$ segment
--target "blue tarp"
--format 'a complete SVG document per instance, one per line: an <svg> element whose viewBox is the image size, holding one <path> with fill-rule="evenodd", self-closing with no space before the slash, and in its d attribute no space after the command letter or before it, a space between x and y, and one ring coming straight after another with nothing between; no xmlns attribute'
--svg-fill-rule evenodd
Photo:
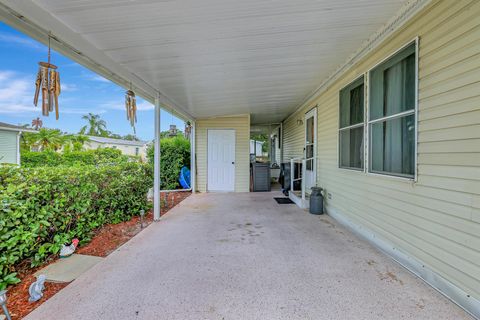
<svg viewBox="0 0 480 320"><path fill-rule="evenodd" d="M190 188L190 170L185 166L181 169L179 177L179 181L183 189L188 189Z"/></svg>

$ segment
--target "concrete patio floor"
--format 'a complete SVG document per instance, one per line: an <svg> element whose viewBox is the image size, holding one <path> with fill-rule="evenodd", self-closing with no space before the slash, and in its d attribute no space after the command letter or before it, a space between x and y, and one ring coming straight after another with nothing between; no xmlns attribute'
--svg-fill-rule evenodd
<svg viewBox="0 0 480 320"><path fill-rule="evenodd" d="M278 205L273 199L278 193L246 193L242 194L200 194L192 195L171 211L158 223L153 224L72 283L29 315L27 319L275 319L471 319L464 311L383 254L339 225L328 216L313 216L293 205Z"/></svg>

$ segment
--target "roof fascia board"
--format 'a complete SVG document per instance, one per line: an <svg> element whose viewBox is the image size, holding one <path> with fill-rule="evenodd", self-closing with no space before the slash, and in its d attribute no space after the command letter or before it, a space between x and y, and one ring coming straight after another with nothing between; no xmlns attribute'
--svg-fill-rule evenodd
<svg viewBox="0 0 480 320"><path fill-rule="evenodd" d="M88 135L89 139L87 142L88 142L92 141L100 144L114 144L118 145L135 146L144 146L148 144L148 142L146 141L127 141L118 139L118 141L106 141L99 139L95 139L95 137L89 136Z"/></svg>
<svg viewBox="0 0 480 320"><path fill-rule="evenodd" d="M38 133L38 131L26 128L14 128L4 127L0 126L0 130L5 131L21 132Z"/></svg>

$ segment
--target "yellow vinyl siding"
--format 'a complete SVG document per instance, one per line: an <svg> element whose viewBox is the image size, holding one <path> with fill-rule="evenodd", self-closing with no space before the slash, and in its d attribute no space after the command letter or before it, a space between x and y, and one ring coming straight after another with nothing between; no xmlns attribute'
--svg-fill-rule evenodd
<svg viewBox="0 0 480 320"><path fill-rule="evenodd" d="M235 149L235 192L248 192L250 180L249 165L250 118L249 115L243 115L239 116L234 116L213 118L196 120L196 157L197 179L197 188L199 192L207 192L207 129L234 129L236 134L235 138L236 142Z"/></svg>
<svg viewBox="0 0 480 320"><path fill-rule="evenodd" d="M328 210L332 210L367 228L378 236L390 242L396 249L420 260L424 265L480 301L480 19L480 1L435 1L360 62L355 65L310 104L304 107L284 121L284 160L294 157L303 156L304 126L296 124L312 106L318 105L318 164L317 181L332 197L326 201ZM417 182L367 174L338 168L338 125L339 91L344 87L417 36L419 37L419 88Z"/></svg>
<svg viewBox="0 0 480 320"><path fill-rule="evenodd" d="M284 161L288 161L292 158L299 157L303 157L303 152L305 136L305 129L304 125L299 125L296 120L300 120L304 121L304 111L289 118L284 122L283 127L284 131L283 138L283 155Z"/></svg>

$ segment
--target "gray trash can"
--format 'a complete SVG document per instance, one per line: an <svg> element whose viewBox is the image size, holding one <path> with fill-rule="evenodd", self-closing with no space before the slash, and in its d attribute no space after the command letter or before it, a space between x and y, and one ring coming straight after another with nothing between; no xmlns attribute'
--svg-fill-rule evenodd
<svg viewBox="0 0 480 320"><path fill-rule="evenodd" d="M311 189L312 191L310 195L310 204L309 213L319 215L323 214L323 197L322 193L321 193L323 189L319 187L312 187Z"/></svg>

